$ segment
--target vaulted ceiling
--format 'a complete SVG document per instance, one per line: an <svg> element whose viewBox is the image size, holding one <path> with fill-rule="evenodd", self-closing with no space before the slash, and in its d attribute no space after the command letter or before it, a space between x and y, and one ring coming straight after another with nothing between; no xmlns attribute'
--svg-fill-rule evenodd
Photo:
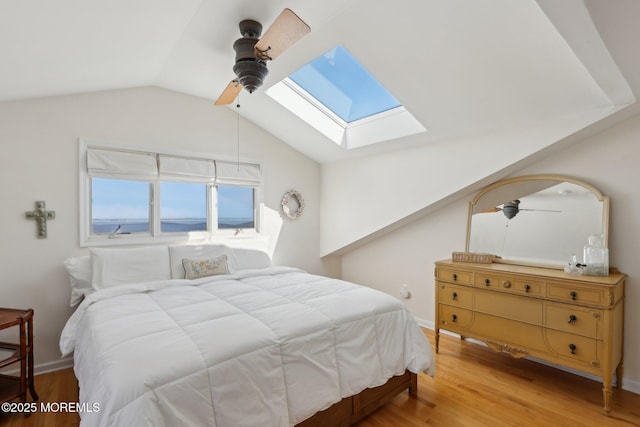
<svg viewBox="0 0 640 427"><path fill-rule="evenodd" d="M311 28L313 32L270 64L265 85L254 94L242 93L240 114L322 164L376 152L495 131L505 127L525 127L554 118L601 109L603 117L633 103L640 92L640 64L636 46L640 36L640 3L636 0L452 0L298 0L226 0L59 0L55 2L27 0L0 4L0 77L0 101L142 86L156 86L201 97L214 101L233 77L233 41L239 37L238 21L254 18L267 28L285 6L294 10ZM346 152L266 96L264 90L304 64L341 43L428 129L427 133Z"/></svg>

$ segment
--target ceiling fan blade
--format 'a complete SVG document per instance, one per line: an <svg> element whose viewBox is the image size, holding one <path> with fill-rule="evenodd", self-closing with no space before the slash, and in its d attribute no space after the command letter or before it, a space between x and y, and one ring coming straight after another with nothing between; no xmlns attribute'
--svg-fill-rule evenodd
<svg viewBox="0 0 640 427"><path fill-rule="evenodd" d="M310 32L310 27L292 11L286 7L281 14L276 19L260 40L256 43L255 48L257 52L257 56L265 60L270 59L274 59L305 36Z"/></svg>
<svg viewBox="0 0 640 427"><path fill-rule="evenodd" d="M232 80L226 87L215 103L215 105L227 105L233 103L236 98L243 87L237 80Z"/></svg>
<svg viewBox="0 0 640 427"><path fill-rule="evenodd" d="M490 208L482 211L478 213L491 213L498 212L502 211L502 208L496 207L492 208Z"/></svg>

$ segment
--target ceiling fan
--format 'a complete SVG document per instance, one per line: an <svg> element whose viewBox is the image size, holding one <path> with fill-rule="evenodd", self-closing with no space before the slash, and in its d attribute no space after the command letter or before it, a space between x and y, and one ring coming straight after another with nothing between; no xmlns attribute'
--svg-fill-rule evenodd
<svg viewBox="0 0 640 427"><path fill-rule="evenodd" d="M266 62L274 59L310 32L310 27L291 10L286 7L261 38L262 26L259 22L252 20L244 20L239 23L240 32L243 36L234 42L233 47L236 53L235 63L233 70L236 76L227 86L216 101L214 105L224 105L231 104L239 94L243 87L251 93L261 86L268 73Z"/></svg>
<svg viewBox="0 0 640 427"><path fill-rule="evenodd" d="M502 207L496 207L483 212L497 212L502 211L505 216L509 220L513 218L521 211L529 211L552 212L558 213L562 211L556 210L530 209L519 208L521 201L516 199L511 201L505 202Z"/></svg>

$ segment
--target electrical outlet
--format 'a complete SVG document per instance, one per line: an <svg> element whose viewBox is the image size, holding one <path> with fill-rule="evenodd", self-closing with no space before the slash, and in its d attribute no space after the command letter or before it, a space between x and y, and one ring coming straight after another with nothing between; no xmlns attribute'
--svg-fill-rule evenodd
<svg viewBox="0 0 640 427"><path fill-rule="evenodd" d="M400 296L403 298L410 298L410 292L408 288L408 285L404 284L403 284L400 292Z"/></svg>

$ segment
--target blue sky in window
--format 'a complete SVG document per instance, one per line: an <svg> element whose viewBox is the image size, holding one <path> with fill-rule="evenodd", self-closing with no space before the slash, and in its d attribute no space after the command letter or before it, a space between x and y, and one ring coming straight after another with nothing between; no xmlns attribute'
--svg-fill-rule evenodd
<svg viewBox="0 0 640 427"><path fill-rule="evenodd" d="M339 46L305 65L290 75L289 78L304 89L337 115L343 120L348 123L398 107L400 103L355 59L344 47Z"/></svg>
<svg viewBox="0 0 640 427"><path fill-rule="evenodd" d="M218 186L218 218L253 218L254 212L253 189L246 187L224 186Z"/></svg>
<svg viewBox="0 0 640 427"><path fill-rule="evenodd" d="M149 216L149 192L150 185L144 182L121 180L94 178L92 180L92 218L97 219L141 219L148 220Z"/></svg>
<svg viewBox="0 0 640 427"><path fill-rule="evenodd" d="M161 219L199 219L206 218L206 214L207 208L206 203L207 199L206 194L206 184L198 183L170 182L161 182L160 190L161 200L161 210L160 215Z"/></svg>

